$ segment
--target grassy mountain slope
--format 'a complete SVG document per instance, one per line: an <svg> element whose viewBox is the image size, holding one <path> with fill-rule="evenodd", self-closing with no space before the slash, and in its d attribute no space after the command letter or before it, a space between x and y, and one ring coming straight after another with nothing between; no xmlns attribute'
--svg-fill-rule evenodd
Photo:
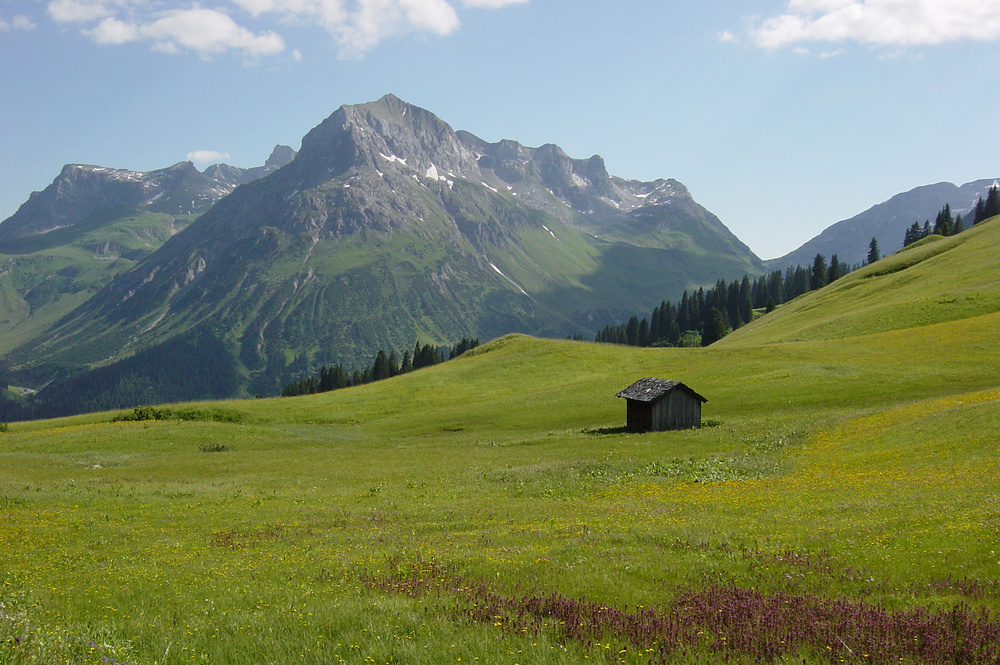
<svg viewBox="0 0 1000 665"><path fill-rule="evenodd" d="M996 220L954 239L925 243L767 316L722 343L703 349L643 349L508 336L454 361L361 388L297 398L175 406L172 420L111 423L109 413L14 425L0 440L0 545L7 554L0 593L0 647L4 662L246 662L248 652L259 662L707 663L726 662L996 663L1000 590L997 429L1000 425L1000 313L991 303L996 261L983 249L1000 234ZM630 434L622 431L625 407L613 393L643 375L681 379L710 399L704 408L711 426L684 432ZM933 309L925 300L949 294L969 296L966 310ZM788 342L770 328L787 324L794 330ZM863 304L877 293L883 308Z"/></svg>
<svg viewBox="0 0 1000 665"><path fill-rule="evenodd" d="M190 218L143 211L125 206L118 206L95 214L73 225L42 234L8 239L0 244L0 329L0 353L4 353L33 338L88 299L115 276L135 266L138 260L158 248L172 235L189 223Z"/></svg>
<svg viewBox="0 0 1000 665"><path fill-rule="evenodd" d="M721 343L726 346L822 339L833 339L922 326L1000 312L1000 261L994 252L1000 231L1000 219L994 218L958 235L945 238L932 236L838 280L825 289L807 294L738 330Z"/></svg>

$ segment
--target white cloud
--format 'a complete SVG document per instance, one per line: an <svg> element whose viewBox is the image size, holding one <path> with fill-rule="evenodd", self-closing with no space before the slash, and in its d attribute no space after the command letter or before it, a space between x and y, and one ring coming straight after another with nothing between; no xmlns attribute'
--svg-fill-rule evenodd
<svg viewBox="0 0 1000 665"><path fill-rule="evenodd" d="M412 33L445 36L459 29L460 22L456 6L472 9L498 9L509 5L526 3L530 0L203 0L199 3L191 0L173 3L173 9L163 10L169 4L155 0L46 0L49 15L58 22L86 24L81 31L98 43L109 45L148 40L154 50L170 53L191 52L207 57L229 51L237 51L253 58L277 54L285 49L284 39L272 30L252 31L238 22L239 18L254 19L259 23L276 20L282 24L316 25L335 36L343 57L361 57L386 38ZM296 61L302 57L295 51L292 56Z"/></svg>
<svg viewBox="0 0 1000 665"><path fill-rule="evenodd" d="M48 6L49 14L59 22L96 23L92 28L85 28L81 31L99 44L113 45L141 41L150 42L153 50L172 54L188 51L207 57L232 50L253 57L272 55L285 49L283 38L271 31L255 33L240 25L228 14L219 10L195 5L190 8L151 12L149 3L138 0L52 0Z"/></svg>
<svg viewBox="0 0 1000 665"><path fill-rule="evenodd" d="M25 31L35 30L36 24L29 17L22 15L17 15L8 20L0 17L0 32L4 32L16 30Z"/></svg>
<svg viewBox="0 0 1000 665"><path fill-rule="evenodd" d="M188 153L186 157L188 160L198 164L205 164L222 161L230 158L230 154L209 150L198 150Z"/></svg>
<svg viewBox="0 0 1000 665"><path fill-rule="evenodd" d="M111 16L114 12L108 7L109 3L99 0L52 0L47 7L49 15L58 22L86 22Z"/></svg>
<svg viewBox="0 0 1000 665"><path fill-rule="evenodd" d="M103 19L94 29L83 31L88 35L92 37L95 41L101 44L121 44L136 41L140 38L138 27L110 17Z"/></svg>
<svg viewBox="0 0 1000 665"><path fill-rule="evenodd" d="M399 4L403 11L407 21L419 30L426 30L442 35L447 35L459 27L458 17L453 7L443 0L399 0Z"/></svg>
<svg viewBox="0 0 1000 665"><path fill-rule="evenodd" d="M915 46L967 40L1000 40L1000 0L790 0L784 13L764 20L752 32L753 39L761 48L774 49L806 42L853 42L881 46Z"/></svg>
<svg viewBox="0 0 1000 665"><path fill-rule="evenodd" d="M197 7L192 9L168 11L156 20L138 28L140 34L161 47L180 47L203 55L216 54L232 49L254 56L273 55L285 49L284 42L280 36L270 31L256 35L238 24L228 15L219 11Z"/></svg>
<svg viewBox="0 0 1000 665"><path fill-rule="evenodd" d="M727 30L717 34L717 38L722 42L736 42L737 39L733 32Z"/></svg>
<svg viewBox="0 0 1000 665"><path fill-rule="evenodd" d="M315 24L324 28L336 37L343 57L361 57L384 39L408 33L428 33L441 36L450 34L461 26L454 0L231 0L234 4L256 17L272 13L283 19ZM461 7L497 9L513 4L525 3L530 0L461 0Z"/></svg>

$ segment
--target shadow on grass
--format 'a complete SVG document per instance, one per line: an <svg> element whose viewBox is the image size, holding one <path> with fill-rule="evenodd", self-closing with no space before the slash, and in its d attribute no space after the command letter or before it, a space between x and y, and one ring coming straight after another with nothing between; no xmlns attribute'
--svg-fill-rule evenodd
<svg viewBox="0 0 1000 665"><path fill-rule="evenodd" d="M631 430L626 426L616 426L614 427L607 427L585 428L581 430L581 433L596 436L631 433Z"/></svg>
<svg viewBox="0 0 1000 665"><path fill-rule="evenodd" d="M652 433L650 432L639 432L629 429L626 425L620 426L592 427L582 428L581 433L595 436L612 435L631 434ZM701 423L701 428L718 427L723 423L719 420L707 419ZM684 431L682 430L665 430L668 431ZM699 428L689 428L693 430Z"/></svg>

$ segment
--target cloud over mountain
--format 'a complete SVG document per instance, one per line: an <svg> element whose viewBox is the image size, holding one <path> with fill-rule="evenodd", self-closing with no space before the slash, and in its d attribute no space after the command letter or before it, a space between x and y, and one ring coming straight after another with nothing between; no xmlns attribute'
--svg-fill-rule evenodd
<svg viewBox="0 0 1000 665"><path fill-rule="evenodd" d="M991 41L1000 39L1000 0L790 0L784 13L765 19L750 32L757 46L773 49L809 42L853 42L878 46L917 46L969 40Z"/></svg>

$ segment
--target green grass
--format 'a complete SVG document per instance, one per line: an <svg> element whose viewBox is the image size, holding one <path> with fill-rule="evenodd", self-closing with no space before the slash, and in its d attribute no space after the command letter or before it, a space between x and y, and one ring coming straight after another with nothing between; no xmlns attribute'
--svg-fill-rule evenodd
<svg viewBox="0 0 1000 665"><path fill-rule="evenodd" d="M793 602L879 608L894 616L954 609L1000 611L1000 504L996 492L1000 422L1000 314L990 302L997 264L985 250L1000 232L986 226L896 255L816 294L795 301L708 349L640 349L513 336L494 341L452 362L368 386L314 396L169 407L189 417L111 422L116 412L13 425L0 438L0 603L0 663L241 663L245 662L510 663L655 662L661 645L641 647L615 628L579 639L552 613L529 622L513 608L526 597L597 603L613 610L670 612L676 602L715 588ZM623 431L624 405L613 393L643 375L681 379L709 398L703 413L712 426L682 432L631 434ZM847 623L836 637L800 641L761 660L772 662L931 662L913 651L853 653L860 635ZM724 630L705 618L701 638L664 656L665 662L752 662L758 652L733 646L749 616L739 615ZM973 302L966 310L923 313L926 301L966 293Z"/></svg>

